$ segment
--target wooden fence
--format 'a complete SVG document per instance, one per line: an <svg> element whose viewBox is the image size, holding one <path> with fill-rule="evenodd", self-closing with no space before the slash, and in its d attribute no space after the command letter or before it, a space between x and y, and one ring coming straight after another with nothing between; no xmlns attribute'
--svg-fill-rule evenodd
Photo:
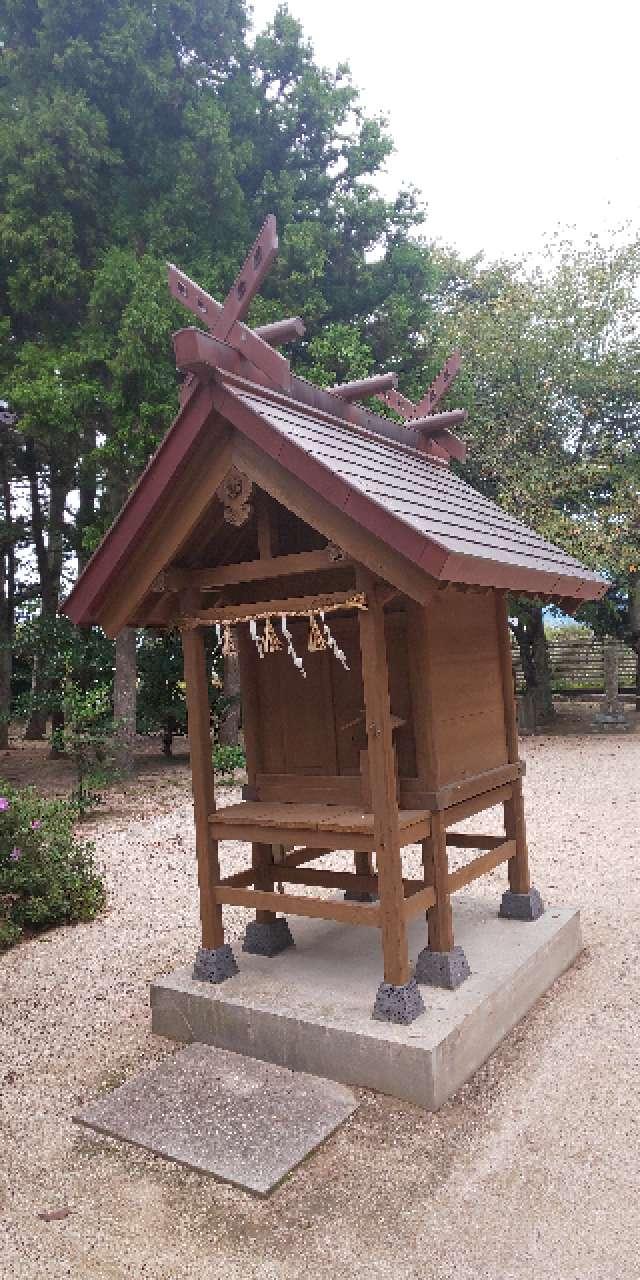
<svg viewBox="0 0 640 1280"><path fill-rule="evenodd" d="M553 692L570 694L591 693L602 693L604 689L604 643L588 631L583 634L570 634L565 638L553 638L549 643L552 677ZM619 688L621 692L634 692L636 688L637 661L635 651L629 646L619 642ZM512 648L517 688L522 689L524 685L520 656L516 645L512 640Z"/></svg>

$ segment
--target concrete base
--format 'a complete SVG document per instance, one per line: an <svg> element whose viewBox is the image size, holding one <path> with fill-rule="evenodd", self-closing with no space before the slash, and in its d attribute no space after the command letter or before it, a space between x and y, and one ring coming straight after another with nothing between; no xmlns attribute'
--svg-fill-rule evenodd
<svg viewBox="0 0 640 1280"><path fill-rule="evenodd" d="M371 1015L374 996L383 976L379 930L303 918L296 920L296 946L271 959L243 954L240 972L220 986L193 981L188 967L157 980L151 987L152 1027L154 1033L184 1042L199 1041L352 1085L369 1087L435 1111L467 1080L554 981L575 960L582 947L578 910L550 907L539 919L526 924L500 918L494 900L465 898L454 903L455 942L463 948L473 972L456 991L422 987L426 1011L408 1026L375 1020ZM410 949L412 962L425 944L425 921L417 919L410 924Z"/></svg>
<svg viewBox="0 0 640 1280"><path fill-rule="evenodd" d="M415 969L415 978L418 983L454 990L471 975L471 970L463 949L459 946L455 946L450 952L440 952L432 951L427 947L422 950L417 959Z"/></svg>

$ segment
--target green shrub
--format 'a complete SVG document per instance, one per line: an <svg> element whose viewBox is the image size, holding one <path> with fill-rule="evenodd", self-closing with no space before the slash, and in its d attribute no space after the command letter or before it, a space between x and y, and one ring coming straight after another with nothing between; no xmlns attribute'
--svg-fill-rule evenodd
<svg viewBox="0 0 640 1280"><path fill-rule="evenodd" d="M213 761L215 772L224 777L232 777L236 769L244 769L246 764L245 754L243 749L239 746L227 745L217 745L213 751Z"/></svg>
<svg viewBox="0 0 640 1280"><path fill-rule="evenodd" d="M0 949L5 949L17 941L25 928L31 930L43 929L58 923L93 919L104 906L106 894L102 880L94 864L92 846L77 839L72 828L77 811L75 806L63 799L45 800L32 788L16 790L0 782Z"/></svg>

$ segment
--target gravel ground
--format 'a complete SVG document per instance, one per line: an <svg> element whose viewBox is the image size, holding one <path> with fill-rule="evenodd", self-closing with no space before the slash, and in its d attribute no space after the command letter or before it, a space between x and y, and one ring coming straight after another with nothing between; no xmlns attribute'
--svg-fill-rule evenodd
<svg viewBox="0 0 640 1280"><path fill-rule="evenodd" d="M61 929L17 947L0 961L0 1213L0 1275L3 1280L133 1277L137 1280L357 1277L564 1280L639 1280L638 1186L640 1163L638 1047L640 1043L638 835L640 812L640 734L629 737L549 737L525 741L530 848L536 883L550 903L580 904L587 948L576 966L557 983L463 1090L435 1116L364 1090L357 1114L266 1202L126 1146L78 1130L69 1119L75 1107L176 1047L149 1035L148 984L152 977L192 958L197 942L197 906L191 814L184 765L122 795L89 831L106 870L110 894L108 913L89 925ZM504 878L497 872L473 889L497 897ZM242 913L229 911L230 938L242 931ZM43 1221L37 1214L66 1207L71 1212L61 1220ZM239 861L241 846L224 848L224 865Z"/></svg>

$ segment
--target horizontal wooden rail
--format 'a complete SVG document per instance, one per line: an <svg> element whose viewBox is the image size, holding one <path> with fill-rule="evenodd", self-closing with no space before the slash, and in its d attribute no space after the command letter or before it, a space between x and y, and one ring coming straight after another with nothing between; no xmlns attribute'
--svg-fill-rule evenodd
<svg viewBox="0 0 640 1280"><path fill-rule="evenodd" d="M505 785L483 793L463 802L453 805L444 811L444 820L447 827L451 826L486 809L490 808L512 797L512 785Z"/></svg>
<svg viewBox="0 0 640 1280"><path fill-rule="evenodd" d="M448 879L449 892L457 891L481 876L489 873L502 863L515 856L516 850L515 840L505 840L492 850L476 858L468 864L449 874Z"/></svg>
<svg viewBox="0 0 640 1280"><path fill-rule="evenodd" d="M436 904L436 894L433 886L425 886L418 889L409 896L405 898L403 912L405 920L410 919L420 912L428 910Z"/></svg>
<svg viewBox="0 0 640 1280"><path fill-rule="evenodd" d="M274 873L282 882L311 886L374 893L378 892L377 875L365 875L328 869L304 867L293 868L285 864L275 864L267 867L269 874Z"/></svg>
<svg viewBox="0 0 640 1280"><path fill-rule="evenodd" d="M208 568L191 569L171 568L160 574L153 587L164 590L179 590L190 587L205 589L256 581L345 566L348 562L338 548L326 548L314 551L298 553Z"/></svg>
<svg viewBox="0 0 640 1280"><path fill-rule="evenodd" d="M491 835L467 833L449 832L446 837L446 842L448 847L452 847L486 849L498 848L506 839L506 835Z"/></svg>
<svg viewBox="0 0 640 1280"><path fill-rule="evenodd" d="M216 886L212 892L217 903L241 906L257 910L278 911L357 925L372 926L380 926L380 912L377 904L355 903L296 896L275 892L220 886Z"/></svg>

